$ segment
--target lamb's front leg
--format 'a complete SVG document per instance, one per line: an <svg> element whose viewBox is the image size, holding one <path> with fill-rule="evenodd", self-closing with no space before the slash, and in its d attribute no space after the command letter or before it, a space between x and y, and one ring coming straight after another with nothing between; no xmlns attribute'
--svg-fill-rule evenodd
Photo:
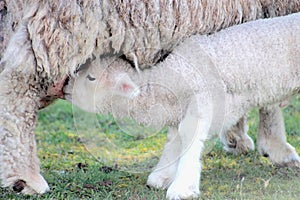
<svg viewBox="0 0 300 200"><path fill-rule="evenodd" d="M287 166L296 167L300 168L300 159L297 153L294 148L286 141L286 137L285 133L284 122L282 115L281 108L277 105L261 108L259 114L259 126L257 142L258 148L259 153L267 157L269 157L271 161L275 163L283 166Z"/></svg>
<svg viewBox="0 0 300 200"><path fill-rule="evenodd" d="M176 172L181 151L181 143L177 128L173 127L169 127L167 135L167 141L164 147L164 149L159 161L154 170L149 176L147 181L147 185L157 188L161 188L165 189L166 188L171 184L174 179Z"/></svg>
<svg viewBox="0 0 300 200"><path fill-rule="evenodd" d="M2 183L4 187L12 187L17 192L21 192L26 194L43 193L49 190L48 184L40 174L39 160L37 154L36 145L34 135L34 129L37 118L37 114L40 98L40 89L37 82L37 78L34 71L30 71L29 69L6 69L0 76L0 158L0 175Z"/></svg>
<svg viewBox="0 0 300 200"><path fill-rule="evenodd" d="M200 114L195 114L195 109L190 108L185 117L181 123L179 127L179 133L182 147L180 157L176 174L174 180L170 186L167 191L167 199L184 199L197 198L199 194L201 166L200 159L202 151L204 147L204 143L207 138L208 134L211 124L211 110L207 109L207 110ZM204 105L208 107L210 106Z"/></svg>

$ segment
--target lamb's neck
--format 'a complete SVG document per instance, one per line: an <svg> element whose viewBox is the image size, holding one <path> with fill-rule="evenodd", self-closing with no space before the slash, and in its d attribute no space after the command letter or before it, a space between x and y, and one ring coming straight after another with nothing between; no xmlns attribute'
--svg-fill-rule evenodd
<svg viewBox="0 0 300 200"><path fill-rule="evenodd" d="M182 71L190 67L189 63L183 61L180 63L176 62L179 61L179 56L170 54L164 61L149 69L142 70L140 73L135 72L130 72L130 76L132 80L140 86L141 94L148 96L155 94L158 98L164 96L171 95L169 94L175 95L179 97L186 93L191 89L186 82L190 82L189 77L184 77Z"/></svg>
<svg viewBox="0 0 300 200"><path fill-rule="evenodd" d="M150 125L157 128L161 123L169 125L176 125L178 121L184 114L184 110L189 101L190 95L189 87L185 85L183 80L180 85L178 82L182 78L167 66L158 66L150 69L144 70L139 74L136 72L129 72L130 78L138 85L141 92L138 96L132 99L128 99L124 97L119 96L114 99L114 104L113 109L118 110L115 116L119 118L128 117L135 119L139 123L145 124L154 123ZM152 119L149 121L149 117Z"/></svg>

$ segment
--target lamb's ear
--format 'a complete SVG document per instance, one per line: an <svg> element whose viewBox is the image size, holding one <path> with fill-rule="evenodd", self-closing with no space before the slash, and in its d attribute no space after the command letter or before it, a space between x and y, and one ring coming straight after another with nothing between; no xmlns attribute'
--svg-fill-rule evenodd
<svg viewBox="0 0 300 200"><path fill-rule="evenodd" d="M114 91L115 93L128 98L134 98L140 94L140 90L138 86L134 83L128 75L129 74L123 73L121 73L115 76L115 82Z"/></svg>

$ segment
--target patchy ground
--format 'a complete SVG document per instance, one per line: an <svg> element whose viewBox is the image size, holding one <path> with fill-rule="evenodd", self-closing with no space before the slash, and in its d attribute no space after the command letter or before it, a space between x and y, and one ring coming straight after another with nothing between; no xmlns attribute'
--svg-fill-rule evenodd
<svg viewBox="0 0 300 200"><path fill-rule="evenodd" d="M164 199L166 191L147 188L146 183L148 172L142 173L144 171L149 171L156 163L165 139L165 130L144 140L141 135L131 136L123 133L111 116L96 116L99 127L86 124L87 115L77 110L73 111L71 105L63 101L58 101L39 113L39 122L36 130L39 152L42 168L42 173L50 185L51 191L43 196L23 196L14 194L6 189L0 189L0 199L105 199L130 199L135 200ZM226 154L217 138L214 138L207 146L203 160L203 168L201 180L201 199L213 199L232 200L236 199L267 200L295 200L300 198L300 170L274 167L266 158L258 156L257 151L247 155L237 156ZM288 134L288 141L300 152L300 106L299 97L284 110L286 127ZM249 120L251 137L256 138L257 111L252 111ZM75 127L73 114L77 117ZM96 144L89 144L89 141L93 141ZM82 117L84 124L79 122ZM139 173L128 172L137 170ZM113 158L104 160L100 158L109 158Z"/></svg>

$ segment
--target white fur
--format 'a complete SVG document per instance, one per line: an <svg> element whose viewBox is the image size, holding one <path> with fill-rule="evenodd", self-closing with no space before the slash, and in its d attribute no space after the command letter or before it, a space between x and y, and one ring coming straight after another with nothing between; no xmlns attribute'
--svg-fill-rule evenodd
<svg viewBox="0 0 300 200"><path fill-rule="evenodd" d="M276 104L299 92L300 82L299 76L300 68L300 13L284 17L257 21L233 27L210 36L193 36L187 39L170 54L166 60L151 69L143 71L139 76L122 60L103 60L99 63L93 62L90 67L80 72L78 78L71 81L66 88L67 98L80 107L88 111L101 112L111 112L113 108L117 117L127 116L129 108L130 116L139 122L147 124L149 119L142 113L149 108L149 102L154 102L161 105L172 113L154 110L151 120L151 125L157 125L160 119L166 125L178 128L178 133L175 145L168 145L170 141L166 143L165 153L157 166L166 165L166 169L157 169L149 176L148 183L157 187L168 187L167 199L178 199L193 198L199 196L199 182L201 166L199 161L205 140L211 135L220 130L219 124L223 124L222 131L225 132L238 122L249 110L255 107L263 107ZM140 92L137 97L127 100L120 96L123 90L114 91L114 85L119 84L117 77L126 72L132 81L120 83L130 87L133 92L139 86ZM180 153L176 163L167 164L165 155L170 155L171 159L177 157L170 152ZM165 86L171 90L178 99L170 98L168 91L164 90ZM299 163L300 159L292 148L288 148L294 152L293 160ZM152 81L156 76L156 83L164 87L155 88ZM87 79L87 75L91 75L97 79L92 82ZM80 96L86 96L85 102L78 101ZM280 148L276 142L270 141L275 148ZM174 166L177 166L176 173L174 173ZM105 70L108 61L110 66ZM274 160L279 155L273 155ZM158 178L156 182L153 178Z"/></svg>
<svg viewBox="0 0 300 200"><path fill-rule="evenodd" d="M169 186L173 181L177 170L178 164L178 159L181 152L179 147L181 147L181 143L177 127L169 127L167 135L167 141L163 150L163 152L161 157L153 172L149 175L147 182L147 184L153 187L160 188L168 188Z"/></svg>

